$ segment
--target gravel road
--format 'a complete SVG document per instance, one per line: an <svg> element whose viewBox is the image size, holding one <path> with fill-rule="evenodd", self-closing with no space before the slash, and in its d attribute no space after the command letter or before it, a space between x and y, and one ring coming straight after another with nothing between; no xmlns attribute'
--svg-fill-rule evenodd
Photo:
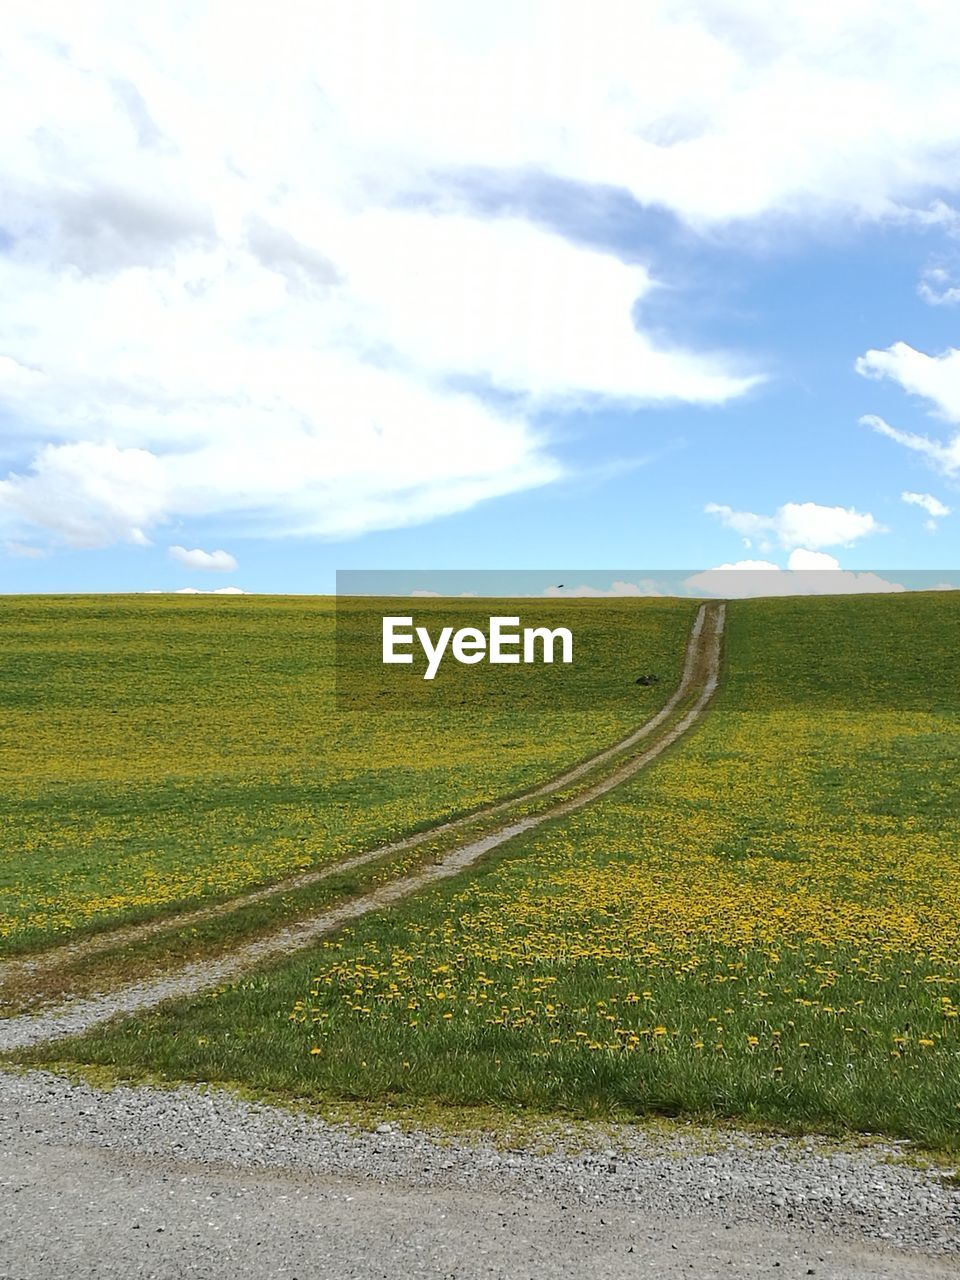
<svg viewBox="0 0 960 1280"><path fill-rule="evenodd" d="M894 1147L840 1153L815 1140L792 1143L678 1128L585 1130L589 1153L542 1155L529 1148L505 1151L485 1142L469 1145L381 1126L381 1132L359 1133L290 1112L245 1103L226 1093L185 1087L173 1091L126 1087L103 1091L42 1072L0 1075L0 1276L7 1280L134 1277L266 1280L364 1280L385 1279L510 1280L546 1277L615 1280L628 1277L818 1277L822 1280L913 1280L960 1275L960 1194L931 1174L886 1162Z"/></svg>

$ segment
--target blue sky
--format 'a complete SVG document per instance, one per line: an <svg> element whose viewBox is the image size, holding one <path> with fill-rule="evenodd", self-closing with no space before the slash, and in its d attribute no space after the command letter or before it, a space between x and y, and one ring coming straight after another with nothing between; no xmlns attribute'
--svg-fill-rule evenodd
<svg viewBox="0 0 960 1280"><path fill-rule="evenodd" d="M338 568L702 569L743 564L855 572L955 569L960 525L960 211L960 17L935 4L907 13L884 5L709 3L495 5L372 2L270 10L170 5L145 16L118 5L16 5L0 77L5 202L0 221L0 591L331 591Z"/></svg>

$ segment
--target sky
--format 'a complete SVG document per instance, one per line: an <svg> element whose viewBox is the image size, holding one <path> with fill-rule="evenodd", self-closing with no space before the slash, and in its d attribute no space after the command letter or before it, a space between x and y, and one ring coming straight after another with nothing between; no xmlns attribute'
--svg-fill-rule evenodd
<svg viewBox="0 0 960 1280"><path fill-rule="evenodd" d="M960 564L960 6L942 0L785 0L776 6L757 0L348 0L144 5L6 0L0 60L0 591L331 592L337 570L563 569L577 584L637 584L656 569L821 573L850 591L922 569L946 584Z"/></svg>

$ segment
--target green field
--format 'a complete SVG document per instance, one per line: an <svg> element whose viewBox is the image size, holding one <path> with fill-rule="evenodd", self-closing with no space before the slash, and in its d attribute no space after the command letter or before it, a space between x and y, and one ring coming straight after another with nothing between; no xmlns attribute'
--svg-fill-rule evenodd
<svg viewBox="0 0 960 1280"><path fill-rule="evenodd" d="M960 689L955 677L960 601L947 593L878 598L759 601L730 605L725 682L707 720L665 758L609 797L520 839L470 874L344 930L323 945L247 981L33 1055L178 1078L242 1083L258 1090L309 1099L506 1106L581 1115L686 1114L744 1119L794 1129L879 1131L954 1150L960 1145Z"/></svg>
<svg viewBox="0 0 960 1280"><path fill-rule="evenodd" d="M487 667L443 672L429 704L412 688L381 700L376 712L337 710L334 698L334 605L330 598L89 597L4 597L0 613L0 953L35 948L61 937L221 898L316 867L523 790L629 731L663 701L678 678L694 603L674 601L511 602L509 611L545 623L574 614L586 661L564 670L569 697L556 699L556 670L543 682L522 668L507 699ZM448 602L417 600L416 613L439 619L458 607ZM632 677L642 670L657 670L663 682L651 690L636 687Z"/></svg>

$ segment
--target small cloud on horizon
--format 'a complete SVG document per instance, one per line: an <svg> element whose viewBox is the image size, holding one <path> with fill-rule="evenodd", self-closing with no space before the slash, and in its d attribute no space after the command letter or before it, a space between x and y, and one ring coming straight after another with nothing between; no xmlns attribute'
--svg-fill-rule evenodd
<svg viewBox="0 0 960 1280"><path fill-rule="evenodd" d="M800 503L790 502L783 504L770 516L747 511L737 511L726 505L711 502L704 507L705 513L717 516L722 524L740 534L748 548L756 541L762 551L768 551L777 545L788 550L799 548L819 549L830 546L848 546L864 536L887 531L869 512L859 512L853 507L827 506L811 502Z"/></svg>
<svg viewBox="0 0 960 1280"><path fill-rule="evenodd" d="M938 530L937 520L951 515L951 508L932 495L908 491L903 491L900 498L905 504L917 506L927 513L928 519L924 521L924 528L933 533Z"/></svg>
<svg viewBox="0 0 960 1280"><path fill-rule="evenodd" d="M199 548L187 549L181 546L170 546L169 551L170 556L180 564L188 568L220 572L232 572L238 568L238 562L233 555L222 549L207 552Z"/></svg>

